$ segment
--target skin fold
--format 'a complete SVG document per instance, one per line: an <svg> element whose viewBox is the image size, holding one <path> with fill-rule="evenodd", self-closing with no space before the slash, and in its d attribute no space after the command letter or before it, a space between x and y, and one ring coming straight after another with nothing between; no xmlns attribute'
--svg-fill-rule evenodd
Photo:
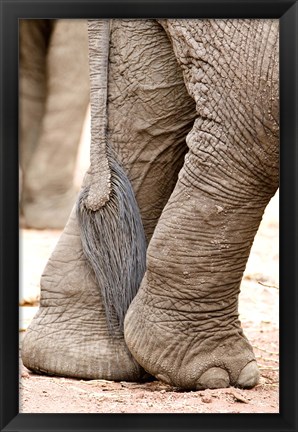
<svg viewBox="0 0 298 432"><path fill-rule="evenodd" d="M99 287L86 258L79 237L80 228L73 214L45 270L41 283L41 308L28 330L23 347L22 356L24 364L32 370L71 376L117 379L116 366L119 353L130 353L121 363L122 379L141 379L145 371L166 382L185 389L217 388L232 385L248 388L258 383L259 374L252 348L244 334L238 318L238 297L240 284L252 243L266 206L278 187L279 138L278 111L278 20L174 20L115 20L111 21L107 113L108 120L107 137L132 185L139 208L148 245L145 275L139 289L127 312L124 324L125 347L121 333L117 337L108 333ZM96 364L86 348L90 345L99 352ZM101 353L101 345L117 347L116 352L107 348L105 358ZM69 276L79 263L81 267L77 278ZM63 349L59 365L55 360ZM76 248L76 257L69 253ZM86 287L93 296L90 301ZM70 350L72 362L67 361ZM109 364L109 372L102 366Z"/></svg>
<svg viewBox="0 0 298 432"><path fill-rule="evenodd" d="M76 198L76 192L73 182L77 153L84 120L89 100L89 77L87 23L83 20L45 20L20 20L20 71L19 75L20 95L19 101L20 109L20 160L22 181L21 200L21 212L26 226L36 228L64 228Z"/></svg>

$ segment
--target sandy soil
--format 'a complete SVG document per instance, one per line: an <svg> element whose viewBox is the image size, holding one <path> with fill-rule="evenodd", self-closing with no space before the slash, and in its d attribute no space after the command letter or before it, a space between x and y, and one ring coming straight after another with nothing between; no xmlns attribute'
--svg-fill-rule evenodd
<svg viewBox="0 0 298 432"><path fill-rule="evenodd" d="M25 413L279 413L279 292L278 288L279 280L278 207L279 203L277 193L268 206L254 243L242 282L239 303L240 318L246 334L253 345L260 369L261 377L259 385L250 390L241 390L233 388L190 392L184 392L157 381L144 383L112 382L101 380L87 381L37 375L32 373L25 368L20 359L20 378L19 382L20 402L20 412ZM22 229L20 235L20 346L29 323L37 311L40 291L39 284L41 274L52 251L61 235L61 231L47 230L42 231ZM89 163L90 121L90 112L88 112L82 135L75 180L78 189Z"/></svg>
<svg viewBox="0 0 298 432"><path fill-rule="evenodd" d="M278 279L279 246L278 241L278 195L276 195L268 206L253 246L241 287L240 304L240 317L247 336L254 346L261 373L261 382L252 390L242 390L233 388L214 390L184 392L157 381L144 383L112 382L101 380L88 381L36 375L30 372L20 363L20 412L25 413L279 413L279 335L278 308L279 302ZM20 321L20 345L27 327L37 309L39 292L39 279L47 260L61 233L60 231L40 231L23 229L20 233L21 254Z"/></svg>

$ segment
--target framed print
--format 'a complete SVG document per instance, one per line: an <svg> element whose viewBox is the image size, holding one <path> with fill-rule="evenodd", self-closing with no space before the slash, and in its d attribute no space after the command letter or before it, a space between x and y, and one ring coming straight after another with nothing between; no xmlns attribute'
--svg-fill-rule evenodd
<svg viewBox="0 0 298 432"><path fill-rule="evenodd" d="M1 356L1 430L163 430L264 430L297 431L296 401L297 333L297 234L297 2L281 0L227 1L77 1L52 1L2 0L1 5Z"/></svg>

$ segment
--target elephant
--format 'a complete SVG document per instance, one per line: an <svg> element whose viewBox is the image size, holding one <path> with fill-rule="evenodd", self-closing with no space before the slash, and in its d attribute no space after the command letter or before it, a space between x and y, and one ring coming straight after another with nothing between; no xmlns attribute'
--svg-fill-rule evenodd
<svg viewBox="0 0 298 432"><path fill-rule="evenodd" d="M74 175L81 132L90 98L89 93L88 39L86 20L21 19L19 28L20 40L19 98L20 106L20 163L21 167L20 178L20 210L25 226L40 229L47 228L62 229L67 221L77 195L77 191L74 185Z"/></svg>
<svg viewBox="0 0 298 432"><path fill-rule="evenodd" d="M154 378L185 390L230 387L252 388L258 383L260 375L252 346L244 334L238 315L239 287L253 241L267 204L279 186L279 32L277 20L231 19L114 19L88 21L91 101L91 126L90 167L86 174L79 197L59 241L48 262L41 278L40 308L27 330L22 347L22 359L25 366L34 372L81 378L136 381Z"/></svg>

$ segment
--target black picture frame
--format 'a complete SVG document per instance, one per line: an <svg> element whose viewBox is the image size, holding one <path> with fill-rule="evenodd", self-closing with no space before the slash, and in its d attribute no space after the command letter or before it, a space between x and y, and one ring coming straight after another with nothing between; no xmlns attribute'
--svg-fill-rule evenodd
<svg viewBox="0 0 298 432"><path fill-rule="evenodd" d="M298 15L298 3L292 0L158 0L146 1L54 0L0 0L1 60L1 145L0 149L1 179L0 236L1 292L0 310L1 324L1 366L0 375L1 431L93 431L192 431L197 430L228 431L297 431L297 426L297 297L297 210L298 198L297 183L298 149L297 145L298 127L297 107L298 37L297 31ZM280 414L111 414L19 414L18 409L18 323L19 248L18 181L18 19L23 18L111 18L175 17L190 18L274 18L280 19L280 136L281 140L280 175L280 315L281 328L280 359Z"/></svg>

